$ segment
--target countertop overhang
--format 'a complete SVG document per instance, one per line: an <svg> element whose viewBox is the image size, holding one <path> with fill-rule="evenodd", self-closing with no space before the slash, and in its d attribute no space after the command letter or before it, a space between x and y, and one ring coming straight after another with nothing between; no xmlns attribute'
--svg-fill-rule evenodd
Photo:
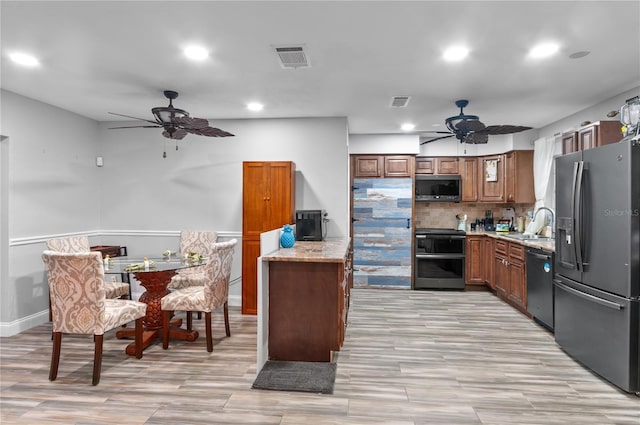
<svg viewBox="0 0 640 425"><path fill-rule="evenodd" d="M293 247L289 248L281 248L271 253L262 256L263 261L267 261L272 262L276 261L291 262L316 262L341 263L346 260L348 252L350 240L349 238L327 238L326 240L320 241L296 241Z"/></svg>

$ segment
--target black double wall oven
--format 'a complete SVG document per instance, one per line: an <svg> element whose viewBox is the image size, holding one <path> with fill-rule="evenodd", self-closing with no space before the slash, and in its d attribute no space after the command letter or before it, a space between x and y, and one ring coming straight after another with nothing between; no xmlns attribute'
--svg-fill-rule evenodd
<svg viewBox="0 0 640 425"><path fill-rule="evenodd" d="M465 232L453 229L418 228L415 232L414 284L414 289L465 289L465 244L466 236Z"/></svg>

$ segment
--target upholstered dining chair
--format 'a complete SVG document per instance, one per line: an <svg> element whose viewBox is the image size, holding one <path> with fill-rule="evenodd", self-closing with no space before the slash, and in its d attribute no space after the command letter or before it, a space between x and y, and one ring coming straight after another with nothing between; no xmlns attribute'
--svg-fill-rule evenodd
<svg viewBox="0 0 640 425"><path fill-rule="evenodd" d="M88 236L77 236L75 237L71 237L51 239L47 241L47 248L54 251L66 253L75 253L90 252L90 246ZM126 299L130 297L130 286L127 282L105 280L104 283L106 295L106 298L121 298Z"/></svg>
<svg viewBox="0 0 640 425"><path fill-rule="evenodd" d="M226 335L231 337L228 313L228 299L229 283L234 249L238 239L212 244L212 251L207 264L207 269L212 278L205 280L204 286L194 286L174 291L162 298L161 303L163 326L163 348L168 349L169 333L169 321L171 313L175 311L196 311L205 313L205 328L207 349L208 353L213 351L211 315L212 311L222 305L223 309ZM192 322L187 315L187 329L192 330Z"/></svg>
<svg viewBox="0 0 640 425"><path fill-rule="evenodd" d="M143 317L146 313L146 304L132 300L108 299L105 295L103 262L101 252L65 253L47 250L41 254L46 267L51 297L53 332L53 346L50 369L49 380L54 381L57 377L63 333L93 335L94 345L93 386L100 382L104 333L110 330L135 320L135 355L139 360L142 356Z"/></svg>
<svg viewBox="0 0 640 425"><path fill-rule="evenodd" d="M212 231L181 231L180 236L180 254L184 256L185 254L190 252L199 254L206 257L210 256L212 252L212 246L217 240L217 233ZM204 286L205 280L209 279L210 274L205 265L201 267L195 267L179 270L173 278L168 286L169 290L182 289L193 286Z"/></svg>

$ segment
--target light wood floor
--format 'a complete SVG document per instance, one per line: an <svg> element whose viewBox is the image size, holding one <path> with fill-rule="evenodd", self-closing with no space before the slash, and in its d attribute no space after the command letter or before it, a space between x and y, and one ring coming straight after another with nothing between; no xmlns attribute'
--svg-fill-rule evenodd
<svg viewBox="0 0 640 425"><path fill-rule="evenodd" d="M91 386L92 337L64 336L58 381L48 381L51 345L49 324L0 340L1 424L16 424L418 424L640 424L640 398L623 393L579 365L558 348L551 334L487 292L426 292L354 288L345 345L337 357L338 367L334 395L324 395L254 390L250 388L255 376L256 318L241 315L238 309L231 309L232 338L225 338L220 313L214 319L214 353L206 353L204 337L193 343L175 342L167 352L158 345L148 348L140 361L123 354L126 342L116 339L113 332L106 334L102 378L98 387Z"/></svg>

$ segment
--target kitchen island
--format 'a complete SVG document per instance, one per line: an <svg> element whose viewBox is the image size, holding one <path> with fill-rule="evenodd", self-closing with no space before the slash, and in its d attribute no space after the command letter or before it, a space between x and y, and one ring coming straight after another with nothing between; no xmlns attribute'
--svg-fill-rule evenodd
<svg viewBox="0 0 640 425"><path fill-rule="evenodd" d="M268 359L273 360L310 361L328 362L332 360L334 351L339 351L344 339L350 295L352 258L350 240L341 238L315 242L298 241L292 248L282 248L261 257L262 261L268 263Z"/></svg>

